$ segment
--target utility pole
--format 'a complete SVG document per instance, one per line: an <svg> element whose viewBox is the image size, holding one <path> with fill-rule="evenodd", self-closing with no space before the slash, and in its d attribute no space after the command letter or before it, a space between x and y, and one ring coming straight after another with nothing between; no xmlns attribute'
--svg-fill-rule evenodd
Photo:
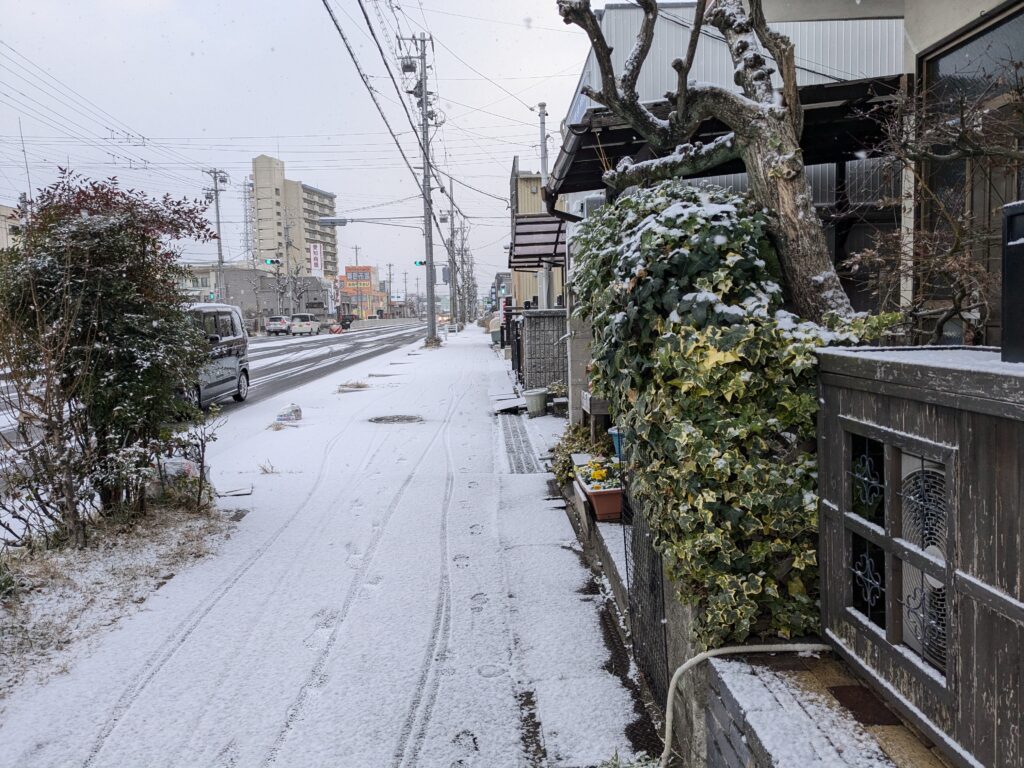
<svg viewBox="0 0 1024 768"><path fill-rule="evenodd" d="M294 314L294 279L292 275L290 264L290 250L292 247L291 235L290 212L285 208L285 218L283 226L285 241L285 271L287 283L289 304L289 315Z"/></svg>
<svg viewBox="0 0 1024 768"><path fill-rule="evenodd" d="M393 293L392 286L392 269L394 265L391 263L387 263L388 276L387 279L387 314L389 317L393 315L392 308L392 298Z"/></svg>
<svg viewBox="0 0 1024 768"><path fill-rule="evenodd" d="M541 118L541 188L548 186L548 133L544 119L548 117L547 104L543 101L537 105L537 111ZM544 285L539 287L538 296L542 309L548 309L552 306L551 293L551 264L544 261L543 281Z"/></svg>
<svg viewBox="0 0 1024 768"><path fill-rule="evenodd" d="M455 239L454 182L449 174L449 191L450 209L449 213L450 233L448 246L450 281L450 293L451 315L457 327L460 321L458 310L458 271L456 262Z"/></svg>
<svg viewBox="0 0 1024 768"><path fill-rule="evenodd" d="M440 342L437 336L435 295L434 284L436 279L434 269L432 234L432 208L430 178L431 168L429 127L432 114L430 110L427 65L427 44L428 38L426 34L421 32L419 36L398 39L411 42L418 47L419 69L419 82L413 92L419 100L421 123L421 145L423 160L422 192L424 216L424 239L426 270L427 330L425 345L429 347L439 346Z"/></svg>
<svg viewBox="0 0 1024 768"><path fill-rule="evenodd" d="M408 317L408 279L407 281L408 272L403 270L403 306L402 317Z"/></svg>
<svg viewBox="0 0 1024 768"><path fill-rule="evenodd" d="M253 246L253 241L251 225L251 210L253 194L253 182L248 180L243 183L243 197L244 201L243 218L243 236L246 250L252 269L252 285L255 296L256 312L256 331L260 330L259 326L262 320L262 310L260 293L261 285L261 278L257 264L257 254Z"/></svg>
<svg viewBox="0 0 1024 768"><path fill-rule="evenodd" d="M420 309L419 286L420 278L417 276L415 279L416 288L415 291L415 300L414 304L416 317L418 320L420 313Z"/></svg>
<svg viewBox="0 0 1024 768"><path fill-rule="evenodd" d="M468 309L466 304L470 282L470 272L467 268L466 257L467 255L466 230L465 226L460 228L460 243L459 248L460 270L463 276L462 283L462 293L460 299L460 306L464 324L469 322Z"/></svg>
<svg viewBox="0 0 1024 768"><path fill-rule="evenodd" d="M227 183L228 178L225 171L213 168L203 171L213 179L213 200L215 207L215 219L217 238L217 247L218 261L216 290L218 295L218 299L222 301L226 300L226 290L224 282L224 261L222 245L220 208L220 185Z"/></svg>
<svg viewBox="0 0 1024 768"><path fill-rule="evenodd" d="M361 286L357 286L357 313L361 314L363 312L362 301L362 290ZM354 252L355 266L359 266L359 252L361 247L357 245L352 246ZM357 280L357 283L361 283L361 280Z"/></svg>

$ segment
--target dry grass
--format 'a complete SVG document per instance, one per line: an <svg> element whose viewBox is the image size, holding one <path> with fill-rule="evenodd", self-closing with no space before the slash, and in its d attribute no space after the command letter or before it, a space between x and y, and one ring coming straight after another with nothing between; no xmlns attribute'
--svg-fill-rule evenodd
<svg viewBox="0 0 1024 768"><path fill-rule="evenodd" d="M359 380L353 380L340 384L335 392L340 394L366 389L370 386L367 382Z"/></svg>
<svg viewBox="0 0 1024 768"><path fill-rule="evenodd" d="M234 526L216 512L197 513L179 509L153 508L148 515L129 521L123 519L99 522L92 530L88 546L82 549L67 548L6 556L18 589L0 603L0 659L0 701L19 684L28 679L40 681L70 668L75 658L75 650L135 611L153 593L189 565L212 553L229 535Z"/></svg>
<svg viewBox="0 0 1024 768"><path fill-rule="evenodd" d="M279 474L279 472L268 459L264 463L260 463L258 467L260 474L266 475L270 475Z"/></svg>

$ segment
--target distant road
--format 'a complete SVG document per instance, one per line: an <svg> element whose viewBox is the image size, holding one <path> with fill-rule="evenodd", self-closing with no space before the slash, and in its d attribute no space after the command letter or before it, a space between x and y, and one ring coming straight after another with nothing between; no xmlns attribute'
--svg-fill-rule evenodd
<svg viewBox="0 0 1024 768"><path fill-rule="evenodd" d="M221 399L220 404L225 410L244 407L375 356L391 351L425 337L426 325L417 325L351 330L335 335L325 333L310 337L258 337L250 339L249 353L251 382L247 402L241 404L235 403L230 396Z"/></svg>

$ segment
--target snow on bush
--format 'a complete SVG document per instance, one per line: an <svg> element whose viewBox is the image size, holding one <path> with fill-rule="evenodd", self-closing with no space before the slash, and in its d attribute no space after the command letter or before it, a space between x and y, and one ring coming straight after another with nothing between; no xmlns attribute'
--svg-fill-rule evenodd
<svg viewBox="0 0 1024 768"><path fill-rule="evenodd" d="M695 187L675 179L626 195L582 223L574 244L579 257L570 280L578 298L577 315L591 318L594 326L592 385L609 400L630 449L631 487L658 536L657 541L680 599L696 606L695 639L704 648L745 640L749 635L790 637L818 630L817 511L814 414L816 410L815 349L825 344L855 343L884 321L863 317L826 327L802 321L784 310L775 254L767 238L768 216L746 199L716 187Z"/></svg>
<svg viewBox="0 0 1024 768"><path fill-rule="evenodd" d="M144 512L146 486L159 459L179 445L172 425L201 419L198 411L183 404L180 392L193 388L209 358L203 336L190 317L179 284L189 273L177 261L177 241L213 237L198 205L165 197L160 201L120 187L115 180L96 182L66 172L19 209L19 232L11 247L0 250L0 366L5 372L0 394L0 412L10 423L0 425L0 546L73 539L79 546L85 542L87 523L96 513Z"/></svg>

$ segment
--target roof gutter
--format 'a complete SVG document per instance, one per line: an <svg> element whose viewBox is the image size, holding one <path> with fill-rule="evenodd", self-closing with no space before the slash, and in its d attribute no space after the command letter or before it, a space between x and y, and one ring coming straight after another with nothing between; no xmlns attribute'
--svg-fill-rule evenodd
<svg viewBox="0 0 1024 768"><path fill-rule="evenodd" d="M542 188L541 192L548 214L565 222L577 222L582 220L582 217L556 208L559 196L557 192L553 191L548 185Z"/></svg>

